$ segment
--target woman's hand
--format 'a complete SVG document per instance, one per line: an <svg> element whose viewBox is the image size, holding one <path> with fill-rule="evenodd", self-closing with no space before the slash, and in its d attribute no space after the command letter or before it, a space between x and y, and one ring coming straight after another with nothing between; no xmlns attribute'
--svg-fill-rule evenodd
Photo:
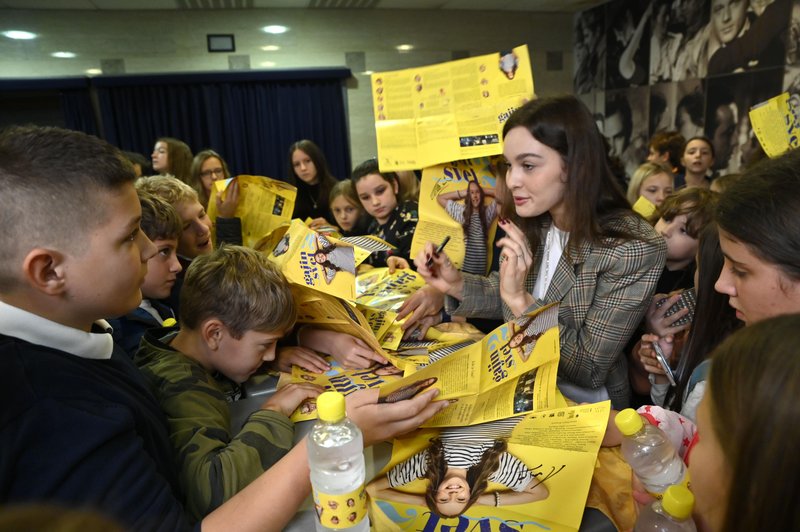
<svg viewBox="0 0 800 532"><path fill-rule="evenodd" d="M499 223L507 236L499 240L497 244L501 249L500 254L500 296L509 307L515 316L521 316L534 302L533 296L525 289L525 282L529 272L533 265L533 253L527 238L520 228L508 219L502 218Z"/></svg>
<svg viewBox="0 0 800 532"><path fill-rule="evenodd" d="M461 300L463 296L463 278L461 273L452 263L446 253L442 252L437 254L436 249L433 243L428 242L423 249L419 252L414 260L418 273L425 279L426 283L441 292Z"/></svg>
<svg viewBox="0 0 800 532"><path fill-rule="evenodd" d="M239 191L238 180L235 178L230 182L225 191L225 195L224 200L220 194L215 191L215 199L218 215L218 217L225 218L230 218L235 217L235 212L239 203Z"/></svg>
<svg viewBox="0 0 800 532"><path fill-rule="evenodd" d="M440 313L444 303L444 294L432 286L426 285L409 297L401 306L398 311L397 320L407 319L401 326L404 333L404 339L410 338L413 333L418 330L421 331L417 335L422 338L430 326L438 324L441 319ZM433 318L439 318L435 321Z"/></svg>

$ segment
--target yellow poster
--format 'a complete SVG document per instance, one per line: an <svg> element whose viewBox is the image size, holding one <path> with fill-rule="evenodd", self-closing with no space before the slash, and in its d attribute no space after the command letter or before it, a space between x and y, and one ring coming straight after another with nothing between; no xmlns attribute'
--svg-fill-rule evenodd
<svg viewBox="0 0 800 532"><path fill-rule="evenodd" d="M243 245L253 248L260 239L284 223L290 220L293 211L297 192L296 188L284 182L261 176L241 175L235 178L239 185L239 202L234 216L241 218ZM225 198L227 188L233 179L214 181L214 191ZM208 207L208 215L215 222L217 215L216 202L212 199Z"/></svg>
<svg viewBox="0 0 800 532"><path fill-rule="evenodd" d="M378 149L378 164L383 171L419 169L449 161L494 155L502 152L501 135L504 122L514 110L534 97L533 75L527 46L523 45L511 50L427 66L372 74L371 83Z"/></svg>
<svg viewBox="0 0 800 532"><path fill-rule="evenodd" d="M270 235L259 242L257 249L267 254L268 258L280 266L281 270L289 281L338 297L350 300L355 299L355 282L356 266L368 256L368 252L333 237L320 234L310 229L300 219L294 219L287 229L279 226L274 235ZM277 234L282 234L281 238L277 238Z"/></svg>
<svg viewBox="0 0 800 532"><path fill-rule="evenodd" d="M751 108L749 115L753 130L766 154L771 158L777 157L789 150L800 146L800 98L796 95L790 97L789 93L785 92Z"/></svg>
<svg viewBox="0 0 800 532"><path fill-rule="evenodd" d="M419 209L420 216L411 246L411 256L415 256L429 241L438 246L448 236L449 240L444 250L457 268L470 273L486 275L492 261L492 248L499 212L499 205L495 199L496 178L493 172L493 161L488 157L458 161L423 169L420 188ZM480 236L470 241L467 237L469 233ZM476 222L478 227L470 227ZM467 255L467 245L470 251ZM465 264L465 255L468 259Z"/></svg>
<svg viewBox="0 0 800 532"><path fill-rule="evenodd" d="M609 416L610 402L560 408L472 426L422 431L394 441L390 462L367 487L370 498L370 515L374 529L384 531L417 531L441 532L459 530L502 531L576 531L580 527L598 452Z"/></svg>
<svg viewBox="0 0 800 532"><path fill-rule="evenodd" d="M506 418L537 410L550 409L562 404L556 391L556 382L559 354L558 304L552 304L511 322L502 325L487 335L482 340L439 358L429 354L430 364L399 380L381 387L379 402L393 402L411 397L430 387L437 387L440 391L439 398L451 401L450 405L425 423L425 427L465 426Z"/></svg>

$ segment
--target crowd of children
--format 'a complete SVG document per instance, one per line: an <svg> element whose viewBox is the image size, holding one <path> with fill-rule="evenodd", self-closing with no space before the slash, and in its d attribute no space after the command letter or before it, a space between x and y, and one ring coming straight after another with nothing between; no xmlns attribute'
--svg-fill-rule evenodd
<svg viewBox="0 0 800 532"><path fill-rule="evenodd" d="M13 127L0 133L0 179L4 253L0 261L0 375L6 407L0 415L0 500L5 504L43 502L97 510L130 529L281 529L310 491L304 443L293 446L294 428L288 416L303 402L323 391L312 383L289 384L265 400L238 429L232 428L230 403L241 397L241 385L264 366L287 372L295 365L317 373L327 371L326 353L345 368L365 368L388 363L362 340L341 332L296 325L295 304L287 281L264 254L242 246L238 185L234 177L221 196L212 183L233 177L220 153L205 149L193 158L187 145L170 137L158 138L151 158L156 175L138 179L122 152L94 137L55 128ZM792 451L797 423L793 394L800 370L790 351L798 332L800 305L800 229L800 151L759 163L739 177L715 178L723 192L709 191L713 149L709 140L664 133L653 138L648 159L630 181L627 198L611 168L608 151L589 111L575 96L533 99L510 115L503 129L503 158L496 190L485 192L477 182L438 200L464 228L465 241L484 243L491 223L500 225L499 261L486 276L486 256L474 251L462 271L432 242L411 259L411 243L418 219L418 202L404 195L397 173L382 171L374 158L355 167L349 179L336 182L319 147L305 139L289 147L287 180L299 190L295 216L309 220L311 229L335 226L344 235L376 235L395 248L369 256L371 266L415 267L427 283L403 308L411 332L454 316L511 320L550 303L559 302L560 360L557 384L566 397L579 403L610 399L615 410L631 405L632 392L648 398L639 411L668 431L689 460L699 520L709 530L740 530L739 521L774 530L800 527L800 514L768 490L767 481L800 472ZM433 388L409 400L379 404L376 389L348 395L348 415L363 429L366 445L416 428L447 405ZM670 388L654 351L658 347L675 369L676 387ZM652 204L654 214L646 219L631 208L643 199ZM213 200L217 209L215 242L207 208ZM683 295L690 289L698 300L692 309ZM615 444L619 437L610 429L605 442ZM280 504L262 504L280 492ZM502 456L505 442L491 442Z"/></svg>

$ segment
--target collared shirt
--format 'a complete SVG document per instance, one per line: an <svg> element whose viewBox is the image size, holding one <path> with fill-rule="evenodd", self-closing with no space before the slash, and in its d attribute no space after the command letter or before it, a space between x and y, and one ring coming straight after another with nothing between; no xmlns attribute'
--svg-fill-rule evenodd
<svg viewBox="0 0 800 532"><path fill-rule="evenodd" d="M0 333L9 336L21 339L30 343L60 350L85 359L105 360L110 359L114 347L110 325L104 320L99 320L95 323L104 333L82 331L50 320L38 315L0 301Z"/></svg>

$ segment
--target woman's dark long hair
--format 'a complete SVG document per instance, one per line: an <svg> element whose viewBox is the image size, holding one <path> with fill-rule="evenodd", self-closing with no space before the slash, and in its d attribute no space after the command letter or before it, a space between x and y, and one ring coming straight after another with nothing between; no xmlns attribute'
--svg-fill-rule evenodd
<svg viewBox="0 0 800 532"><path fill-rule="evenodd" d="M607 151L603 139L591 114L584 104L574 96L561 96L533 100L516 110L504 125L503 138L512 128L523 127L538 141L559 153L566 171L566 188L563 200L567 206L567 229L570 233L570 248L576 248L586 241L600 245L605 238L632 239L634 235L608 229L608 223L625 215L634 215L623 191L609 168ZM547 213L533 218L521 218L514 213L510 216L525 232L534 250L539 245L542 224L551 217Z"/></svg>
<svg viewBox="0 0 800 532"><path fill-rule="evenodd" d="M699 234L699 251L697 299L693 323L686 343L682 351L676 372L677 385L666 398L665 403L671 410L679 412L683 404L683 397L693 371L700 363L707 359L715 348L734 331L743 325L736 317L735 311L728 303L728 296L721 294L714 289L714 285L723 267L724 259L719 242L718 227L713 223L709 223Z"/></svg>
<svg viewBox="0 0 800 532"><path fill-rule="evenodd" d="M487 449L483 454L479 462L467 470L467 482L471 490L469 499L460 514L464 512L473 505L488 486L488 478L498 469L500 456L507 450L507 443L503 440L496 440L491 448ZM440 438L433 438L428 449L428 462L425 477L429 482L426 489L425 498L428 508L438 516L448 518L456 515L444 515L438 511L436 496L438 488L445 476L448 467L446 462L443 444Z"/></svg>

